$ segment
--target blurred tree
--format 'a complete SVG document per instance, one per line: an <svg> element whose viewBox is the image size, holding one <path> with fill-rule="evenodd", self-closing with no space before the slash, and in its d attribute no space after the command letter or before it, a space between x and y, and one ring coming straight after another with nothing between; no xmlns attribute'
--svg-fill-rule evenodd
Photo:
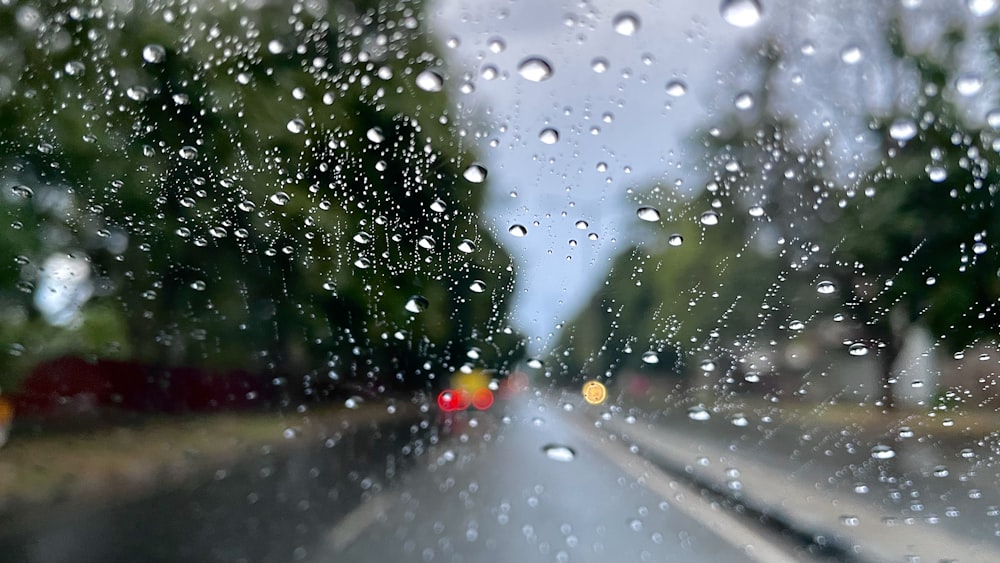
<svg viewBox="0 0 1000 563"><path fill-rule="evenodd" d="M477 220L485 189L462 176L475 159L458 140L437 48L422 26L422 4L347 0L328 3L266 3L261 6L105 3L83 7L68 3L1 7L0 136L3 191L0 210L13 227L0 245L0 297L9 320L2 335L6 349L26 363L70 350L31 333L80 332L97 313L117 317L92 344L75 346L77 352L134 357L150 363L247 366L294 377L315 393L335 378L363 376L381 385L423 387L431 375L469 362L467 351L477 347L479 362L494 367L519 351L517 336L505 328L505 297L512 282L511 259ZM41 316L39 287L52 285L43 266L49 256L70 254L90 264L89 279L64 280L62 293L88 283L94 296L80 304L76 320L56 327Z"/></svg>

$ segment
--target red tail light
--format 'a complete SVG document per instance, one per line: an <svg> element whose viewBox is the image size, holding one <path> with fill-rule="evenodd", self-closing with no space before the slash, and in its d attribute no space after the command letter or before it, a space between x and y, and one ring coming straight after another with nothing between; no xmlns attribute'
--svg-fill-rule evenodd
<svg viewBox="0 0 1000 563"><path fill-rule="evenodd" d="M475 391L472 396L472 403L475 408L479 410L485 410L491 407L494 402L494 396L491 390L487 388L483 388Z"/></svg>

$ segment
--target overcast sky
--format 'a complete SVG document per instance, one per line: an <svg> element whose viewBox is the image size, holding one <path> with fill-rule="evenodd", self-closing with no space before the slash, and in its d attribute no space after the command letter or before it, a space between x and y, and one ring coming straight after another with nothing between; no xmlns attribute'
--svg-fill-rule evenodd
<svg viewBox="0 0 1000 563"><path fill-rule="evenodd" d="M450 39L448 77L456 91L467 81L475 91L456 94L467 114L480 116L486 124L476 142L488 168L490 194L487 219L519 263L514 309L515 323L532 337L534 350L546 345L559 322L569 320L606 274L612 258L628 245L628 229L636 222L636 204L627 191L659 180L671 184L690 181L682 151L685 138L704 123L710 91L736 45L756 31L726 24L715 2L675 2L670 7L634 2L577 3L490 0L439 0L433 12L432 28L441 38ZM518 75L519 62L534 55L545 59L554 69L551 79L535 83ZM639 28L631 37L615 31L614 19L627 11L638 16ZM548 127L559 131L559 142L549 145L539 140L540 132ZM673 81L683 82L687 92L678 98L667 93L666 85ZM509 235L508 228L516 223L528 228L523 239ZM607 62L603 73L593 70L595 58ZM497 69L497 77L489 81L489 66Z"/></svg>

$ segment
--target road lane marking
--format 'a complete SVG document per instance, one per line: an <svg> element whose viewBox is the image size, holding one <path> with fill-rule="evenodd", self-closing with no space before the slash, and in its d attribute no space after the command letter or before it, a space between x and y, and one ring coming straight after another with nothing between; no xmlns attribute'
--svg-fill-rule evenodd
<svg viewBox="0 0 1000 563"><path fill-rule="evenodd" d="M796 524L796 528L809 534L847 540L849 550L854 545L861 545L858 557L883 561L901 561L916 556L925 561L958 561L993 562L1000 561L1000 549L985 542L959 537L942 529L925 526L919 528L886 526L881 522L885 513L870 505L832 491L825 493L810 483L798 483L788 474L769 467L748 457L702 441L695 442L681 432L664 427L649 428L644 424L627 424L618 419L605 423L605 428L663 459L683 465L684 461L703 456L721 460L703 473L688 476L708 483L708 489L724 490L726 480L723 468L738 467L742 486L740 501L750 507ZM862 523L847 530L841 522L846 514Z"/></svg>
<svg viewBox="0 0 1000 563"><path fill-rule="evenodd" d="M697 487L672 477L649 461L629 451L620 440L612 440L607 433L598 429L583 416L573 415L566 417L574 427L586 436L590 443L600 444L593 448L646 488L662 497L687 516L715 533L718 537L740 550L750 558L763 563L794 563L802 559L794 553L793 544L763 535L746 523L743 517L736 516L705 498Z"/></svg>
<svg viewBox="0 0 1000 563"><path fill-rule="evenodd" d="M382 493L364 502L354 510L339 521L327 534L326 542L335 551L342 551L348 547L371 525L394 504L394 500L390 494Z"/></svg>

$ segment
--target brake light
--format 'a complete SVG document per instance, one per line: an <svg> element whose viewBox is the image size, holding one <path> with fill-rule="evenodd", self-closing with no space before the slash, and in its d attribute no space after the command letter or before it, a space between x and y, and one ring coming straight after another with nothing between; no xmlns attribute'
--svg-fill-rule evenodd
<svg viewBox="0 0 1000 563"><path fill-rule="evenodd" d="M482 388L475 391L472 395L472 405L479 410L485 410L491 407L494 402L494 396L491 390L487 388Z"/></svg>

